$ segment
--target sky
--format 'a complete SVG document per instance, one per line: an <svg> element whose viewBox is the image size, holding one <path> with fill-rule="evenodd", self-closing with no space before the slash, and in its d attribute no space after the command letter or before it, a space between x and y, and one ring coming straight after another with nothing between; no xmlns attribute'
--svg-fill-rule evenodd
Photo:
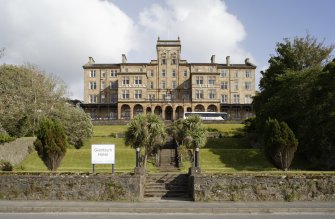
<svg viewBox="0 0 335 219"><path fill-rule="evenodd" d="M88 57L92 56L97 63L121 63L121 54L126 54L128 62L149 62L156 57L155 47L158 36L162 39L176 39L179 35L182 45L181 58L191 62L210 62L211 55L216 55L216 62L225 64L225 56L231 56L231 63L243 63L246 58L250 58L251 62L257 65L256 90L260 79L260 71L268 68L268 61L271 55L275 55L275 47L277 42L282 42L284 38L304 37L307 33L316 37L326 45L335 44L335 30L333 26L335 19L335 1L330 0L192 0L43 0L0 0L0 48L5 48L4 56L0 58L0 63L21 65L27 63L36 65L45 71L59 76L67 85L69 89L69 96L74 99L83 99L83 65L88 62Z"/></svg>

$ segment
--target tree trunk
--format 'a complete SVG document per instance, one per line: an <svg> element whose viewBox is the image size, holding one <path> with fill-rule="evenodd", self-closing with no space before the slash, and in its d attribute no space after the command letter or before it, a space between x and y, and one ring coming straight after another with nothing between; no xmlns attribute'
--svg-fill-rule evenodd
<svg viewBox="0 0 335 219"><path fill-rule="evenodd" d="M143 164L144 169L146 170L147 158L148 152L147 154L147 149L145 149L145 152Z"/></svg>

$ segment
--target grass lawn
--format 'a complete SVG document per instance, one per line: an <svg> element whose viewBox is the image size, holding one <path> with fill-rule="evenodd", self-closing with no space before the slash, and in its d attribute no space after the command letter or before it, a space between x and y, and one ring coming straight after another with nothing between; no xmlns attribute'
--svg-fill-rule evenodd
<svg viewBox="0 0 335 219"><path fill-rule="evenodd" d="M267 160L264 155L262 151L258 149L216 149L218 148L212 149L205 148L200 150L200 165L202 169L206 172L223 172L246 171L256 171L275 170L271 164Z"/></svg>
<svg viewBox="0 0 335 219"><path fill-rule="evenodd" d="M222 133L226 133L230 135L232 135L233 132L244 127L244 125L242 124L205 124L203 125L207 128L216 129L220 132Z"/></svg>
<svg viewBox="0 0 335 219"><path fill-rule="evenodd" d="M200 150L200 163L201 167L204 172L228 172L251 171L274 171L276 170L266 159L262 150L258 149L251 149L246 138L229 138L224 138L210 139L205 147ZM121 133L126 131L127 125L114 125L112 126L94 126L94 136L90 139L84 142L84 146L80 149L76 149L72 148L67 150L66 156L64 158L58 171L81 172L92 172L91 157L91 144L106 144L108 143L116 145L116 155L115 172L132 172L135 165L135 150L130 147L125 146L124 139L109 137L111 133ZM35 152L29 155L16 169L26 171L48 171ZM231 133L235 130L244 126L241 124L206 124L206 127L216 129L221 132ZM111 165L96 165L96 172L111 172ZM187 172L192 163L185 161L183 163L182 172ZM152 162L148 162L147 169L151 172L157 171Z"/></svg>
<svg viewBox="0 0 335 219"><path fill-rule="evenodd" d="M244 138L234 138L228 137L230 138L222 138L208 139L207 143L204 148L210 148L227 149L249 149L250 147L250 145L247 139L243 137Z"/></svg>
<svg viewBox="0 0 335 219"><path fill-rule="evenodd" d="M114 166L116 172L128 172L132 171L135 165L135 150L130 147L126 147L124 143L124 139L119 138L103 137L93 137L86 141L81 149L68 149L64 158L58 170L59 171L90 172L92 171L91 158L91 144L115 144L116 148L115 163L115 168ZM23 167L23 170L28 171L47 171L45 166L38 156L36 152L34 152L27 157L20 165L19 168ZM111 165L95 165L96 172L111 172Z"/></svg>
<svg viewBox="0 0 335 219"><path fill-rule="evenodd" d="M127 127L127 125L111 125L109 126L94 126L93 129L93 136L97 136L95 137L101 136L105 136L105 137L109 136L113 133L124 133L126 131Z"/></svg>

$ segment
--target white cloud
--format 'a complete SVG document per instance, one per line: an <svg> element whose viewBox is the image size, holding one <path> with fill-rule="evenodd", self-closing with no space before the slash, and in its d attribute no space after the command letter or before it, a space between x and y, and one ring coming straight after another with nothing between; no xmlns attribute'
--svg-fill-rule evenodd
<svg viewBox="0 0 335 219"><path fill-rule="evenodd" d="M1 13L0 27L1 31L0 40L0 47L5 47L6 51L5 55L0 61L3 62L17 64L22 64L27 62L35 64L49 72L59 75L68 85L74 98L81 98L83 93L83 86L82 66L88 60L87 56L92 56L99 62L120 62L121 58L121 54L137 47L133 37L136 31L136 27L128 16L113 4L106 1L78 0L59 0L55 1L47 0L6 0L1 2L0 15Z"/></svg>
<svg viewBox="0 0 335 219"><path fill-rule="evenodd" d="M212 54L217 55L216 62L225 62L225 57L229 55L233 62L242 63L249 54L240 47L239 43L246 37L246 33L242 24L234 15L228 13L227 8L224 2L219 0L167 0L165 5L153 5L149 8L145 9L140 15L140 24L142 29L148 34L159 36L163 39L175 39L180 36L182 44L182 54L185 59L192 62L208 62Z"/></svg>
<svg viewBox="0 0 335 219"><path fill-rule="evenodd" d="M83 74L82 65L87 62L88 56L92 56L99 63L106 63L121 62L121 53L127 53L129 62L147 62L151 59L156 59L155 46L157 35L164 39L175 39L180 36L182 44L182 57L190 62L208 62L212 54L217 55L216 62L225 62L225 56L230 55L233 63L242 63L249 54L241 48L240 43L247 36L242 24L235 16L227 12L225 2L218 0L170 0L160 1L141 11L139 19L129 17L126 12L120 10L112 1L88 0L2 0L0 10L1 17L0 22L0 48L6 47L5 56L1 58L0 62L19 64L28 62L39 66L46 71L60 76L68 85L73 97L82 99L83 91Z"/></svg>

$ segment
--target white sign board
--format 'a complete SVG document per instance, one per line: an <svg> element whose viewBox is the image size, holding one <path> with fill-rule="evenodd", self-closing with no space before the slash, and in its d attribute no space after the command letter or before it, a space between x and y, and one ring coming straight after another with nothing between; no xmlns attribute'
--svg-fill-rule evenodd
<svg viewBox="0 0 335 219"><path fill-rule="evenodd" d="M92 144L91 151L91 158L92 164L115 164L115 145L113 144Z"/></svg>

